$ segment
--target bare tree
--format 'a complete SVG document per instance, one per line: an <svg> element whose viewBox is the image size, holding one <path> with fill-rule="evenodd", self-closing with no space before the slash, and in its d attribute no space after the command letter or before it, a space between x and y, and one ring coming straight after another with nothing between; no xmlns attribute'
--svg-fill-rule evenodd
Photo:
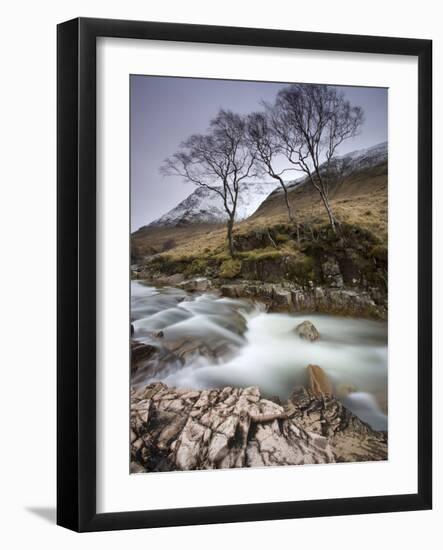
<svg viewBox="0 0 443 550"><path fill-rule="evenodd" d="M334 185L336 188L343 184L346 178L352 171L353 161L350 156L344 156L340 157L336 157L332 159L330 164L328 178L328 182L329 186Z"/></svg>
<svg viewBox="0 0 443 550"><path fill-rule="evenodd" d="M282 176L289 169L277 170L276 163L283 152L283 148L278 135L273 128L272 121L267 112L255 112L249 115L247 119L247 138L253 154L256 158L257 162L264 172L277 181L278 181L283 190L289 219L293 223L295 220L289 200L287 187ZM297 235L298 233L298 223L297 225Z"/></svg>
<svg viewBox="0 0 443 550"><path fill-rule="evenodd" d="M195 134L191 136L180 145L179 151L164 161L161 171L167 175L178 175L197 186L206 188L221 197L224 209L227 215L227 239L230 256L234 256L233 230L236 214L239 190L242 183L253 174L255 159L248 146L245 139L246 123L243 117L230 111L220 110L218 114L211 122L207 134Z"/></svg>
<svg viewBox="0 0 443 550"><path fill-rule="evenodd" d="M332 230L336 233L336 225L337 221L332 211L329 199L329 190L333 172L334 159L338 148L345 140L356 136L363 122L363 112L361 107L352 106L336 88L323 85L294 84L280 90L272 110L272 127L279 139L282 150L289 161L307 176L308 180L318 192L327 212Z"/></svg>

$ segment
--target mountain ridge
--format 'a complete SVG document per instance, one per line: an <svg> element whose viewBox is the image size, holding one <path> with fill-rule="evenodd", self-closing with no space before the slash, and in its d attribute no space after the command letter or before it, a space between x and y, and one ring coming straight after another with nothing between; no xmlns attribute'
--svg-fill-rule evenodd
<svg viewBox="0 0 443 550"><path fill-rule="evenodd" d="M338 156L334 158L334 164L339 166L343 172L343 176L347 176L356 171L374 167L387 161L388 156L387 141L365 148L354 150L343 155ZM286 183L287 189L291 190L301 184L306 180L306 175L294 180ZM280 186L274 190L273 193L279 193L284 191Z"/></svg>
<svg viewBox="0 0 443 550"><path fill-rule="evenodd" d="M196 187L191 194L170 210L144 227L172 226L199 223L223 223L227 218L220 195L204 187ZM277 182L269 182L246 182L240 187L237 206L236 221L244 220L252 214L269 194L276 188Z"/></svg>
<svg viewBox="0 0 443 550"><path fill-rule="evenodd" d="M224 223L227 218L220 195L206 188L196 187L188 196L174 207L155 220L141 227L137 231L156 228L186 226L196 224L217 224ZM275 181L266 181L264 182L245 182L240 188L237 208L236 221L242 221L256 213L265 202L283 192L281 186ZM355 172L383 164L387 161L387 142L383 142L366 148L355 150L335 158L335 163L342 171L344 176L348 176ZM295 180L286 182L287 189L291 192L306 181L306 175Z"/></svg>

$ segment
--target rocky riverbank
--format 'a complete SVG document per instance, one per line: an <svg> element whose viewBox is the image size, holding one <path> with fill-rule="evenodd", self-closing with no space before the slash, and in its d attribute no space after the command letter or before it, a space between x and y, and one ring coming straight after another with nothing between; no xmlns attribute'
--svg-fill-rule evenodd
<svg viewBox="0 0 443 550"><path fill-rule="evenodd" d="M190 292L218 291L223 296L234 298L244 298L258 301L263 303L268 311L299 312L317 312L348 316L387 320L387 297L377 288L364 289L316 285L303 286L288 282L276 283L270 283L257 280L241 280L231 281L220 278L211 279L204 277L199 277L188 279L179 273L170 276L134 267L132 278L139 280L146 280L156 285L167 286L175 286Z"/></svg>
<svg viewBox="0 0 443 550"><path fill-rule="evenodd" d="M222 246L214 250L200 247L180 253L175 250L144 255L134 249L132 271L132 278L149 280L156 285L161 284L175 286L179 285L187 291L205 291L211 289L219 289L223 295L238 298L250 298L264 302L270 311L307 312L318 312L385 320L387 316L387 274L388 264L387 249L384 239L358 225L342 223L340 227L340 235L331 234L329 226L319 227L312 235L305 226L299 236L294 226L280 225L236 233L235 240L236 255L229 257Z"/></svg>
<svg viewBox="0 0 443 550"><path fill-rule="evenodd" d="M375 431L348 410L333 394L332 385L320 367L309 364L307 371L309 382L307 387L296 387L285 403L262 398L258 387L194 390L169 387L160 381L131 391L131 472L209 469L385 460L387 459L387 433Z"/></svg>

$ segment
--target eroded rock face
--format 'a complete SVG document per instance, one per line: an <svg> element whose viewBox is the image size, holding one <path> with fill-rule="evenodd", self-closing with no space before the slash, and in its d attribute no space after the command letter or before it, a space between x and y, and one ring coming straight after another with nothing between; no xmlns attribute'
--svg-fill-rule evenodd
<svg viewBox="0 0 443 550"><path fill-rule="evenodd" d="M176 274L168 275L163 275L158 277L157 276L156 283L161 285L172 286L181 284L185 279L184 275L181 273L174 273Z"/></svg>
<svg viewBox="0 0 443 550"><path fill-rule="evenodd" d="M253 231L246 234L239 234L235 235L234 239L235 249L239 252L243 252L268 247L270 246L275 247L275 237L269 229L263 228L265 229Z"/></svg>
<svg viewBox="0 0 443 550"><path fill-rule="evenodd" d="M267 308L272 311L319 312L362 317L366 318L387 319L387 296L386 291L376 287L361 288L357 286L361 283L360 279L352 279L343 286L343 276L339 273L335 273L338 263L329 264L327 261L323 266L326 270L323 277L329 281L327 286L317 286L311 281L302 286L293 282L282 282L278 283L270 282L258 272L242 273L243 280L228 282L224 279L216 279L199 278L173 283L184 278L178 274L167 277L160 274L140 273L135 278L154 280L156 284L174 286L190 292L220 291L223 296L234 298L244 298L258 300L266 304ZM285 271L286 267L274 263L273 267L280 273ZM246 262L241 270L248 269Z"/></svg>
<svg viewBox="0 0 443 550"><path fill-rule="evenodd" d="M177 285L184 290L190 292L204 292L210 289L212 285L209 279L202 277L193 279L187 280Z"/></svg>
<svg viewBox="0 0 443 550"><path fill-rule="evenodd" d="M323 395L320 399L310 391L300 387L294 390L289 400L294 405L292 419L301 425L310 433L316 433L326 438L332 449L336 462L380 461L388 459L388 448L387 433L376 431L352 413L337 399L331 395Z"/></svg>
<svg viewBox="0 0 443 550"><path fill-rule="evenodd" d="M386 436L373 430L359 420L331 396L319 399L312 392L301 389L283 406L261 397L258 387L240 388L226 387L222 389L196 391L172 388L158 381L131 393L131 472L228 468L325 463L350 460L381 460L387 456Z"/></svg>
<svg viewBox="0 0 443 550"><path fill-rule="evenodd" d="M321 266L322 270L323 278L326 283L327 284L332 287L342 288L344 283L343 282L343 277L341 273L339 264L335 258L331 257L326 260Z"/></svg>
<svg viewBox="0 0 443 550"><path fill-rule="evenodd" d="M320 338L320 334L312 322L306 320L301 323L295 327L295 331L297 335L301 338L312 342L317 340Z"/></svg>
<svg viewBox="0 0 443 550"><path fill-rule="evenodd" d="M358 291L353 289L320 287L304 288L288 283L274 284L257 281L225 283L218 287L222 295L233 298L247 298L259 300L265 303L270 311L319 312L370 318L387 319L387 303L381 295L376 297L371 292L365 291Z"/></svg>
<svg viewBox="0 0 443 550"><path fill-rule="evenodd" d="M283 308L285 310L292 308L292 297L290 291L283 288L274 289L273 296L273 301L275 309Z"/></svg>

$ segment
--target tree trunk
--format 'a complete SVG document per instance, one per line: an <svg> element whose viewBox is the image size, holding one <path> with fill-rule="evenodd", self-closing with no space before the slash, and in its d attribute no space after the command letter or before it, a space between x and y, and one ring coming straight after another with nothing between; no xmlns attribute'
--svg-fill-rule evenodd
<svg viewBox="0 0 443 550"><path fill-rule="evenodd" d="M281 178L280 181L279 179L280 183L284 191L285 201L288 213L288 217L290 222L292 223L296 223L297 241L299 245L300 243L300 234L299 223L294 221L296 220L295 219L293 215L291 206L289 200L288 192L285 184L283 182Z"/></svg>
<svg viewBox="0 0 443 550"><path fill-rule="evenodd" d="M333 214L328 200L326 196L322 191L320 195L328 215L329 220L332 230L334 234L337 234L336 225L336 220Z"/></svg>
<svg viewBox="0 0 443 550"><path fill-rule="evenodd" d="M232 258L234 255L233 233L234 219L231 215L228 219L227 226L227 237L229 253Z"/></svg>
<svg viewBox="0 0 443 550"><path fill-rule="evenodd" d="M286 205L288 212L288 216L290 221L293 222L294 220L291 207L290 204L287 189L286 187L283 183L282 185L284 192Z"/></svg>

